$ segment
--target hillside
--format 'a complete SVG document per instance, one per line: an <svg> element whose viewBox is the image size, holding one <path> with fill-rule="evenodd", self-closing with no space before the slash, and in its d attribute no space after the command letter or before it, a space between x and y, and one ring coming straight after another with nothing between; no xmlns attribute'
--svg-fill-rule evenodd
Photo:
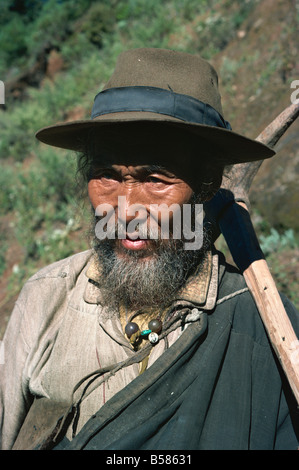
<svg viewBox="0 0 299 470"><path fill-rule="evenodd" d="M299 7L295 0L252 0L238 1L174 0L162 2L155 0L108 1L72 0L4 0L0 8L0 79L5 83L6 97L5 106L0 106L0 155L1 163L0 186L0 225L0 338L3 333L13 305L24 281L40 267L88 247L86 232L88 228L89 209L78 203L75 181L75 159L71 153L49 148L35 141L34 134L37 129L54 122L88 117L94 96L101 88L113 69L118 54L123 50L135 47L164 47L199 54L211 61L219 72L224 112L234 130L253 138L290 103L291 81L299 79L298 48ZM270 265L279 287L299 306L298 282L299 262L299 229L297 180L299 171L299 122L295 122L278 144L276 156L263 164L253 183L251 198L254 221Z"/></svg>

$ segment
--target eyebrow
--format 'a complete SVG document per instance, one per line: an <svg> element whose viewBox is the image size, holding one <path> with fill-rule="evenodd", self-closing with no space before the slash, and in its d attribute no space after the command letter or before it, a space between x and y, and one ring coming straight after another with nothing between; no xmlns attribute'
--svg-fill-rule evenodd
<svg viewBox="0 0 299 470"><path fill-rule="evenodd" d="M160 173L170 178L176 178L176 175L168 170L164 167L160 165L156 164L151 164L149 165L145 165L138 167L137 165L136 170L136 171L141 174L143 173L145 175L150 175L154 173ZM113 163L106 164L102 161L103 162L94 162L93 166L92 167L92 173L104 170L110 170L117 172L117 170L113 167Z"/></svg>
<svg viewBox="0 0 299 470"><path fill-rule="evenodd" d="M150 165L143 167L144 171L148 174L157 173L161 173L171 178L175 178L175 175L164 167L160 165L157 165L153 164L151 165Z"/></svg>

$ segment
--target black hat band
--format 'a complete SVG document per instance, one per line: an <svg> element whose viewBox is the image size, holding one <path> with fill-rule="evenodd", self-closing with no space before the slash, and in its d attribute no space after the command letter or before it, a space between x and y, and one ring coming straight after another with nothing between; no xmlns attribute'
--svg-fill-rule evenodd
<svg viewBox="0 0 299 470"><path fill-rule="evenodd" d="M162 88L141 86L132 87L123 87L106 89L96 95L91 115L91 119L108 114L122 112L151 112L170 116L188 122L223 128L230 130L232 129L230 125L213 107L190 96L169 91Z"/></svg>

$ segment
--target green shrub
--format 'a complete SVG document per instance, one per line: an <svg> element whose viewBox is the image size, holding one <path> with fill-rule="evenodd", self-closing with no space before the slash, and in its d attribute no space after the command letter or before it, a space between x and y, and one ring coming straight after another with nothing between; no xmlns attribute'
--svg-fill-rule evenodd
<svg viewBox="0 0 299 470"><path fill-rule="evenodd" d="M274 252L281 251L285 249L291 249L298 248L299 246L294 233L293 229L287 229L284 233L280 234L273 226L270 230L270 234L266 235L261 234L259 238L260 242L260 245L266 257Z"/></svg>
<svg viewBox="0 0 299 470"><path fill-rule="evenodd" d="M9 212L13 211L14 205L14 200L16 192L16 177L15 179L16 172L15 168L11 165L6 165L2 164L0 174L0 203L1 213L0 211L1 216Z"/></svg>
<svg viewBox="0 0 299 470"><path fill-rule="evenodd" d="M17 14L13 14L10 19L6 24L2 24L0 28L0 42L1 46L0 63L0 69L1 79L3 80L7 72L7 68L14 62L23 62L22 58L23 58L28 54L26 42L26 24L22 20Z"/></svg>

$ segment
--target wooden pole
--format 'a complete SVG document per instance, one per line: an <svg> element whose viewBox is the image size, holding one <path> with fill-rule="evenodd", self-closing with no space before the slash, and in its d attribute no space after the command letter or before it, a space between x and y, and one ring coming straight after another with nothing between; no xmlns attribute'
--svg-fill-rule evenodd
<svg viewBox="0 0 299 470"><path fill-rule="evenodd" d="M215 229L217 225L225 238L234 260L243 274L247 285L254 299L274 350L286 375L297 402L299 405L299 343L283 304L261 249L252 224L249 213L250 204L248 194L252 181L262 162L261 161L234 165L223 180L221 188L213 199L204 206L208 218L214 228L214 239L218 235ZM299 105L290 105L255 139L273 148L278 141L299 114Z"/></svg>
<svg viewBox="0 0 299 470"><path fill-rule="evenodd" d="M265 260L261 259L254 262L243 272L247 285L255 301L273 347L280 362L283 368L298 405L299 405L299 342L287 315L273 279Z"/></svg>

